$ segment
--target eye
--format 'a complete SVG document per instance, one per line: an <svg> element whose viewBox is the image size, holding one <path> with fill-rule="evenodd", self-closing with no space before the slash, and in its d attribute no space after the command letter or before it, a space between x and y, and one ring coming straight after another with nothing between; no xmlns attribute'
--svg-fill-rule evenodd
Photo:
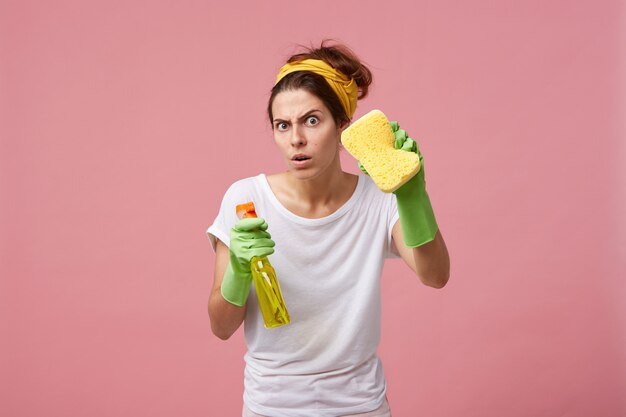
<svg viewBox="0 0 626 417"><path fill-rule="evenodd" d="M306 120L306 124L312 126L314 126L318 124L319 123L319 119L315 116L309 116Z"/></svg>
<svg viewBox="0 0 626 417"><path fill-rule="evenodd" d="M276 122L275 128L281 131L283 131L287 129L288 128L288 124L285 122L278 122L277 124Z"/></svg>

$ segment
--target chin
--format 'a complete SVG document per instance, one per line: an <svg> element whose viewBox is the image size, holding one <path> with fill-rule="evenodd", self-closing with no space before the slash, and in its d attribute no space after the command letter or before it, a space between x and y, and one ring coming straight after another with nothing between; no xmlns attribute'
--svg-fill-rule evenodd
<svg viewBox="0 0 626 417"><path fill-rule="evenodd" d="M295 169L291 169L290 172L293 177L299 179L308 179L313 178L315 177L317 173L313 170L309 169L303 170Z"/></svg>
<svg viewBox="0 0 626 417"><path fill-rule="evenodd" d="M321 171L317 169L311 168L303 169L299 169L291 168L290 172L293 177L300 180L307 180L314 179L320 175Z"/></svg>

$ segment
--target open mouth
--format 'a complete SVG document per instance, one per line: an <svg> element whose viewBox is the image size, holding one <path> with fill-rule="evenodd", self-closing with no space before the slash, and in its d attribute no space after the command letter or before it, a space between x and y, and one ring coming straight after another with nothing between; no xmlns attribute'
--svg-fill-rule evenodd
<svg viewBox="0 0 626 417"><path fill-rule="evenodd" d="M303 155L296 155L291 159L294 161L303 161L311 159L309 156Z"/></svg>

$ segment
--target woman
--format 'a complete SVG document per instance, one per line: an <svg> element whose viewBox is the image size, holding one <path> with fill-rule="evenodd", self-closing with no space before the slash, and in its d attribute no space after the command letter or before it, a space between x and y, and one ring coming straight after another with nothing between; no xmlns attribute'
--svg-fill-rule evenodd
<svg viewBox="0 0 626 417"><path fill-rule="evenodd" d="M366 96L372 80L371 73L350 50L341 45L323 45L291 57L280 72L268 102L268 113L276 145L288 167L286 172L243 179L233 184L225 194L219 214L207 232L216 251L215 278L209 301L209 312L213 334L227 340L243 322L247 344L243 416L285 417L390 416L382 365L376 353L380 334L380 278L385 257L401 257L425 285L441 289L449 278L449 257L426 193L423 170L393 194L382 193L367 175L355 175L342 171L340 163L340 136L354 115L357 100ZM291 317L291 324L272 329L265 329L251 282L250 258L270 255ZM236 220L235 205L254 201L259 218ZM419 153L416 144L394 123L396 146Z"/></svg>

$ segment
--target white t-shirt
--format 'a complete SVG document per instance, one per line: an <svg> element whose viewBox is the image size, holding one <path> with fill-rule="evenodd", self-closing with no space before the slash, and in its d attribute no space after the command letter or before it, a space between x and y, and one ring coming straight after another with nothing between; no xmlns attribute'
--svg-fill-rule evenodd
<svg viewBox="0 0 626 417"><path fill-rule="evenodd" d="M254 202L257 214L268 222L268 230L276 244L275 253L268 257L275 270L291 320L290 324L271 329L265 329L253 285L243 326L248 350L245 356L244 402L253 412L274 417L329 417L371 411L380 406L385 398L386 388L382 365L376 353L380 337L381 302L380 297L380 278L385 258L399 256L391 237L392 228L398 219L395 195L382 193L368 176L360 175L355 192L347 202L331 215L316 219L303 218L287 210L274 195L264 174L235 182L224 195L219 214L207 232L214 248L217 238L229 246L230 230L237 220L234 206L250 201Z"/></svg>

